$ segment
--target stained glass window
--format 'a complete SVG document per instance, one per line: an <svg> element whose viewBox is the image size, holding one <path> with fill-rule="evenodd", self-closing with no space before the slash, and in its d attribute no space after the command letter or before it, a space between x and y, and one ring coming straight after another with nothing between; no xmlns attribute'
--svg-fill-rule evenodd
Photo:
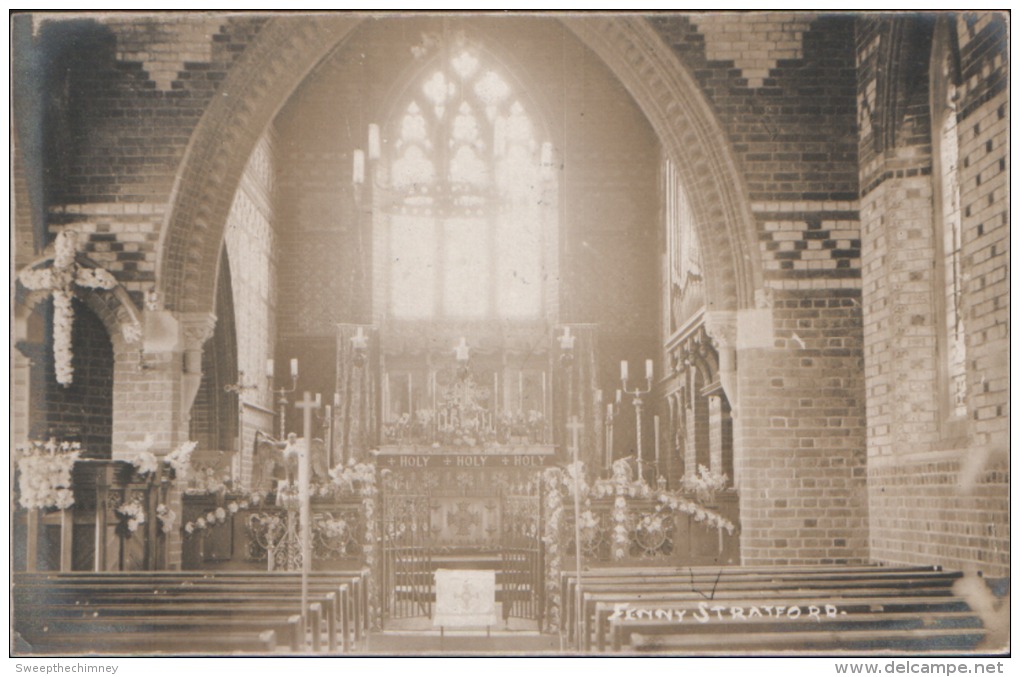
<svg viewBox="0 0 1020 677"><path fill-rule="evenodd" d="M466 47L446 54L424 73L391 122L390 197L388 203L389 311L392 317L414 319L435 317L466 318L502 317L523 318L539 316L542 306L544 233L541 200L545 186L540 169L540 145L535 138L535 127L522 99L514 95L509 79L497 68L487 65L479 52Z"/></svg>

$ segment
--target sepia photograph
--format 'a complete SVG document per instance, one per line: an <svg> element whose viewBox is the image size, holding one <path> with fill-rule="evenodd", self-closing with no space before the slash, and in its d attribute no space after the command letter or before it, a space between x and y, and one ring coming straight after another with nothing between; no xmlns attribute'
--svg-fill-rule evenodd
<svg viewBox="0 0 1020 677"><path fill-rule="evenodd" d="M218 657L710 657L717 671L735 657L794 661L824 658L822 673L858 672L863 658L887 672L928 672L948 661L996 675L1010 656L1010 183L1009 10L919 12L749 11L262 11L10 12L10 657L21 671L43 659ZM301 661L295 669L344 670L346 663Z"/></svg>

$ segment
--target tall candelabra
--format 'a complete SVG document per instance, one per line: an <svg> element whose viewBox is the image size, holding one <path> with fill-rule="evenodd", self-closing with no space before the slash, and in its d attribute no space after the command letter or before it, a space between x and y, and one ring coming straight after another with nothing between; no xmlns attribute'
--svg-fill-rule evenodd
<svg viewBox="0 0 1020 677"><path fill-rule="evenodd" d="M606 469L611 470L613 461L614 437L614 425L615 417L619 415L619 406L622 400L622 391L618 389L615 392L615 400L606 403L606 415L604 423L605 427L605 441L604 460ZM598 395L601 395L601 391L598 391ZM598 398L600 403L602 399Z"/></svg>
<svg viewBox="0 0 1020 677"><path fill-rule="evenodd" d="M635 409L638 477L644 481L644 471L642 447L641 410L643 402L642 397L650 392L652 388L653 372L653 362L650 358L645 361L646 371L646 388L642 389L636 386L632 391L627 388L628 376L628 364L627 360L621 361L621 373L622 391L627 394L633 396L633 402Z"/></svg>
<svg viewBox="0 0 1020 677"><path fill-rule="evenodd" d="M270 358L266 364L266 374L270 381L270 391L278 398L276 402L279 407L279 439L282 440L286 438L286 408L288 404L287 395L295 391L298 377L298 361L295 357L290 360L290 367L291 385L289 388L283 387L277 389L273 389L275 372L274 367L274 360Z"/></svg>

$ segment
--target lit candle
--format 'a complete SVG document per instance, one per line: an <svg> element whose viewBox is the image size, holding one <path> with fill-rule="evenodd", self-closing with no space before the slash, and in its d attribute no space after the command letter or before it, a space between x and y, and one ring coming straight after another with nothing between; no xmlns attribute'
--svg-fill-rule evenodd
<svg viewBox="0 0 1020 677"><path fill-rule="evenodd" d="M457 361L467 361L469 358L469 348L466 342L466 338L461 336L460 340L460 344L455 348L456 356Z"/></svg>
<svg viewBox="0 0 1020 677"><path fill-rule="evenodd" d="M646 378L651 381L653 377L653 359L646 359Z"/></svg>
<svg viewBox="0 0 1020 677"><path fill-rule="evenodd" d="M547 167L552 165L553 159L553 147L551 142L543 142L541 149L541 164Z"/></svg>
<svg viewBox="0 0 1020 677"><path fill-rule="evenodd" d="M595 402L599 404L603 403L602 402L603 394L601 389L597 389L595 392Z"/></svg>
<svg viewBox="0 0 1020 677"><path fill-rule="evenodd" d="M360 184L364 183L365 173L365 161L364 152L358 149L353 152L353 184Z"/></svg>
<svg viewBox="0 0 1020 677"><path fill-rule="evenodd" d="M274 361L272 358L268 358L266 362L266 373L267 377L272 378L274 375Z"/></svg>
<svg viewBox="0 0 1020 677"><path fill-rule="evenodd" d="M628 381L628 363L626 360L622 360L620 367L620 375L621 381Z"/></svg>
<svg viewBox="0 0 1020 677"><path fill-rule="evenodd" d="M620 404L622 400L622 391L619 389L617 389L615 395L615 400L616 404Z"/></svg>
<svg viewBox="0 0 1020 677"><path fill-rule="evenodd" d="M333 404L334 408L338 408L340 405L340 395L337 391L334 395L333 400Z"/></svg>
<svg viewBox="0 0 1020 677"><path fill-rule="evenodd" d="M373 123L368 125L368 156L369 160L378 160L381 156L381 144L380 129L378 124Z"/></svg>
<svg viewBox="0 0 1020 677"><path fill-rule="evenodd" d="M298 359L293 357L290 361L290 370L292 378L298 378Z"/></svg>
<svg viewBox="0 0 1020 677"><path fill-rule="evenodd" d="M315 400L315 407L318 408L322 406L322 400L321 393L316 393Z"/></svg>

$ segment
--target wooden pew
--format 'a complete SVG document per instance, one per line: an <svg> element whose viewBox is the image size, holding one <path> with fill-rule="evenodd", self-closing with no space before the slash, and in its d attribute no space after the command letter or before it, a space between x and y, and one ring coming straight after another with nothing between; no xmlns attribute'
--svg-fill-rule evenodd
<svg viewBox="0 0 1020 677"><path fill-rule="evenodd" d="M232 583L242 581L251 582L276 581L294 579L300 581L300 572L219 571L149 572L43 572L27 574L19 573L18 578L23 581L60 581L121 582L137 580L138 582L172 584L179 581L206 582L212 581ZM332 580L349 586L349 591L340 591L340 604L347 608L346 614L339 609L337 615L343 638L343 650L348 651L352 644L357 644L369 629L367 569L354 569L350 570L316 571L311 573L311 581Z"/></svg>
<svg viewBox="0 0 1020 677"><path fill-rule="evenodd" d="M300 614L287 617L253 618L197 617L185 615L117 617L105 616L94 618L59 618L22 620L18 622L18 631L24 640L34 646L47 643L46 637L51 633L63 636L79 636L83 642L108 634L150 634L159 635L170 633L193 637L220 633L258 636L267 631L272 631L277 639L283 639L284 647L294 653L301 652L305 646ZM188 649L188 644L182 644L178 649Z"/></svg>
<svg viewBox="0 0 1020 677"><path fill-rule="evenodd" d="M632 635L641 635L646 643L651 643L651 636L677 634L789 632L885 630L892 629L960 629L979 630L984 626L979 616L969 611L915 612L883 612L879 610L857 611L822 621L800 617L795 620L748 620L744 621L720 620L717 615L710 615L704 622L687 617L679 623L675 619L615 618L608 620L611 650L618 653L632 642Z"/></svg>
<svg viewBox="0 0 1020 677"><path fill-rule="evenodd" d="M168 632L120 633L99 635L47 633L24 651L19 650L18 654L70 654L74 655L95 654L128 656L158 654L210 654L215 655L239 653L250 654L273 654L277 647L275 632L269 630L257 634L249 633L187 633Z"/></svg>
<svg viewBox="0 0 1020 677"><path fill-rule="evenodd" d="M853 589L880 591L884 589L928 591L942 589L949 595L949 589L959 577L960 573L945 573L936 569L906 568L895 570L876 567L845 569L824 567L807 570L796 569L791 572L781 568L747 570L732 568L691 570L677 575L676 570L655 571L641 570L636 572L612 570L586 573L582 577L582 590L578 594L576 576L568 573L561 578L565 623L569 640L573 643L578 627L590 627L591 605L585 603L586 613L581 619L575 618L576 602L575 595L580 594L617 591L638 594L677 593L686 592L706 598L724 591L821 590L837 587L848 590L845 594L852 594Z"/></svg>
<svg viewBox="0 0 1020 677"><path fill-rule="evenodd" d="M705 604L706 612L711 616L713 607L758 607L762 615L766 614L765 608L781 605L785 608L799 606L805 616L811 607L824 611L827 605L836 606L838 613L887 611L918 612L968 611L969 607L962 598L944 594L911 594L919 591L909 591L902 595L893 590L866 596L855 590L848 594L837 589L829 590L788 591L777 595L764 590L753 594L723 591L710 600L688 593L635 594L621 593L594 593L585 596L586 609L591 608L591 625L585 625L580 630L582 642L580 648L591 650L591 632L593 628L597 646L604 650L609 620L620 604L629 604L639 608L684 609L693 617L701 604ZM736 630L738 626L731 624L731 629Z"/></svg>
<svg viewBox="0 0 1020 677"><path fill-rule="evenodd" d="M864 654L880 651L893 651L901 653L956 653L974 650L986 635L983 629L899 629L840 631L735 633L700 635L671 634L667 636L634 634L633 641L637 653L660 653L694 655L711 655L741 653L760 653L815 652L853 654Z"/></svg>
<svg viewBox="0 0 1020 677"><path fill-rule="evenodd" d="M17 629L22 619L32 619L36 614L54 606L75 606L87 612L102 614L102 610L113 605L137 607L142 615L151 610L153 614L173 615L177 607L201 605L216 610L226 605L233 606L274 604L280 607L280 614L292 615L296 609L300 620L300 598L295 599L294 594L271 594L253 591L210 592L202 589L166 591L154 595L151 589L146 591L104 590L77 590L48 591L45 601L40 601L33 591L23 589L14 592L14 624ZM309 596L308 625L301 627L302 647L306 636L310 636L312 651L321 651L322 622L323 610L327 610L326 633L330 652L336 650L334 610L336 606L336 593L318 591Z"/></svg>

